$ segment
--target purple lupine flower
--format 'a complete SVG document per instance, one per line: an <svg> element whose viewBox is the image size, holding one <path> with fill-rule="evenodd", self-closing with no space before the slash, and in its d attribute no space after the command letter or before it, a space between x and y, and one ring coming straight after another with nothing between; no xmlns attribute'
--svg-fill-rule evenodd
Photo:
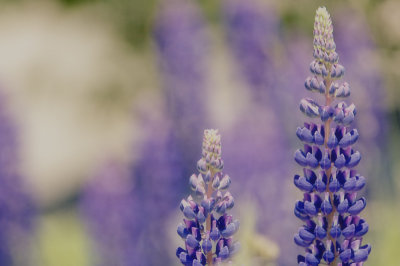
<svg viewBox="0 0 400 266"><path fill-rule="evenodd" d="M181 196L182 164L179 156L176 152L173 134L168 120L162 116L158 116L153 113L145 113L138 122L144 133L140 141L140 145L136 147L139 158L129 167L115 163L107 165L99 171L83 192L82 209L97 245L97 249L103 253L100 259L100 265L142 266L153 265L171 265L173 256L169 256L170 250L168 244L167 223L177 202Z"/></svg>
<svg viewBox="0 0 400 266"><path fill-rule="evenodd" d="M6 109L5 100L2 96L0 99L0 229L0 264L5 266L14 265L18 262L24 265L32 265L27 251L31 242L34 224L35 213L35 209L32 198L25 186L18 169L19 160L18 155L18 145L16 128ZM13 256L18 254L18 258Z"/></svg>
<svg viewBox="0 0 400 266"><path fill-rule="evenodd" d="M135 182L136 208L144 215L136 219L138 240L136 251L141 257L142 265L149 265L170 264L168 237L165 228L178 199L182 197L184 189L182 179L190 173L189 166L196 162L195 149L197 141L201 139L200 128L204 128L205 114L205 104L203 95L205 94L205 70L204 59L207 45L206 41L205 24L198 9L193 2L184 0L173 0L163 2L157 15L154 28L154 40L160 67L162 87L166 100L164 112L155 118L145 117L141 120L140 126L143 130L145 137L139 148L139 157L132 169Z"/></svg>
<svg viewBox="0 0 400 266"><path fill-rule="evenodd" d="M272 10L259 5L258 1L250 0L246 1L234 0L225 0L223 7L223 17L225 21L228 41L234 55L240 62L237 65L252 90L252 101L265 104L271 96L272 89L275 81L275 62L273 50L274 43L278 34L278 21Z"/></svg>
<svg viewBox="0 0 400 266"><path fill-rule="evenodd" d="M206 59L208 44L205 22L199 9L193 1L181 0L171 0L162 2L155 22L154 33L154 37L160 69L163 92L167 101L167 111L172 123L176 135L179 139L178 147L183 155L184 163L184 168L194 164L197 159L196 144L202 137L201 133L206 121L205 89ZM186 176L191 173L189 168L185 169Z"/></svg>
<svg viewBox="0 0 400 266"><path fill-rule="evenodd" d="M279 108L276 86L276 76L281 75L276 70L277 66L274 52L278 38L278 20L272 9L262 5L257 1L225 0L223 7L223 17L227 34L228 44L236 60L239 73L243 79L251 96L251 100L246 113L241 114L230 129L225 139L226 147L224 153L228 162L225 168L236 175L234 178L238 184L236 193L238 197L251 198L257 208L267 210L257 213L257 231L265 235L276 242L282 251L278 259L278 264L287 265L291 263L290 254L296 254L295 247L291 246L292 238L291 233L295 228L295 222L291 219L292 211L289 206L294 199L291 186L287 180L281 177L289 174L290 166L287 162L291 155L288 148L287 138L283 132L282 120L275 116L274 112L284 113Z"/></svg>
<svg viewBox="0 0 400 266"><path fill-rule="evenodd" d="M310 65L310 69L313 74L305 80L305 89L325 95L325 104L321 105L309 98L300 101L300 109L306 116L319 118L324 123L305 123L303 127L297 129L296 134L300 140L305 143L304 150L297 150L294 157L296 162L303 167L303 174L294 176L294 185L304 192L304 200L296 202L294 212L297 217L306 223L300 229L293 239L297 245L306 248L306 254L297 256L299 265L318 265L324 262L329 265L361 265L366 261L371 250L370 244L362 245L362 237L368 232L368 224L359 215L366 205L366 198L357 198L357 194L365 185L365 178L357 173L354 168L361 161L361 154L352 147L358 139L359 135L357 130L349 126L354 120L356 113L354 104L349 105L343 101L333 104L337 98L347 98L350 94L349 84L345 82L341 83L337 81L344 75L344 67L338 63L338 56L333 36L333 29L330 16L325 7L319 7L316 13L314 28L314 59ZM332 123L337 126L331 127Z"/></svg>
<svg viewBox="0 0 400 266"><path fill-rule="evenodd" d="M155 22L154 37L157 50L164 90L167 100L166 109L163 102L155 104L159 107L154 110L154 102L150 105L146 103L147 110L144 115L139 114L138 126L141 130L142 137L135 148L135 160L130 170L130 174L133 184L132 194L126 200L133 198L129 212L133 214L120 217L124 224L129 224L130 233L125 236L129 239L130 253L123 265L145 266L150 265L172 265L171 256L167 226L170 220L174 215L173 211L176 207L176 203L183 195L183 178L190 161L193 165L196 161L193 154L194 142L201 138L196 129L203 124L205 108L202 101L204 92L203 70L204 72L203 60L205 44L204 23L194 4L189 1L172 0L163 2ZM113 231L113 223L107 223L103 230ZM107 209L103 208L104 219L107 219ZM115 245L124 245L124 242L116 242ZM116 193L113 197L119 197Z"/></svg>
<svg viewBox="0 0 400 266"><path fill-rule="evenodd" d="M135 209L134 186L127 167L120 163L110 161L97 170L93 178L85 185L83 193L81 209L86 221L89 231L93 236L95 249L97 256L99 265L115 265L126 266L133 265L133 262L139 259L134 252L137 241L135 238L135 219L137 219L137 213Z"/></svg>
<svg viewBox="0 0 400 266"><path fill-rule="evenodd" d="M142 120L140 125L146 135L141 141L141 145L138 149L140 157L134 164L132 168L132 176L135 181L135 203L134 207L141 215L135 218L136 232L135 230L136 245L135 252L140 259L140 263L135 264L140 266L165 264L172 265L171 247L168 246L169 236L167 227L170 219L174 214L173 210L176 208L176 204L183 195L184 182L182 156L176 148L176 137L169 120L162 116L152 118L148 117Z"/></svg>
<svg viewBox="0 0 400 266"><path fill-rule="evenodd" d="M233 217L226 212L234 206L234 200L230 192L226 191L229 187L231 182L230 177L221 173L224 164L221 158L221 138L217 130L204 130L204 136L202 148L202 158L197 162L198 175L194 174L190 177L189 183L194 193L194 197L190 196L188 198L181 201L180 208L185 217L182 223L178 225L177 232L185 242L185 248L178 247L176 254L183 265L194 265L194 266L218 264L227 259L237 251L239 244L233 241L233 236L239 228L239 220L233 220Z"/></svg>

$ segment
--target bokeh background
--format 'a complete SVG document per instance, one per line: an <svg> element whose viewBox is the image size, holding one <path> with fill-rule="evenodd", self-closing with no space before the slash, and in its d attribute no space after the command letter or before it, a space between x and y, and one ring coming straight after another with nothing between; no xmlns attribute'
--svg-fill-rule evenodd
<svg viewBox="0 0 400 266"><path fill-rule="evenodd" d="M292 213L294 201L302 195L292 186L293 175L300 170L292 160L293 152L300 144L294 130L305 121L297 108L299 100L307 94L303 86L312 57L312 32L315 9L325 4L333 17L334 34L341 63L346 67L345 80L349 82L352 90L351 100L359 108L355 123L362 137L357 145L364 157L357 170L368 179L365 193L369 201L364 215L370 224L370 231L364 239L374 246L367 265L398 265L398 244L400 240L400 89L400 2L395 0L328 1L186 0L1 0L0 8L0 265L81 266L99 265L116 266L179 265L174 251L181 242L176 233L176 226L182 217L178 207L181 198L190 194L188 180L200 155L203 128L218 128L222 136L225 170L232 178L231 191L235 198L234 214L242 221L238 237L243 247L234 260L234 265L294 265L298 251L292 239L300 223Z"/></svg>

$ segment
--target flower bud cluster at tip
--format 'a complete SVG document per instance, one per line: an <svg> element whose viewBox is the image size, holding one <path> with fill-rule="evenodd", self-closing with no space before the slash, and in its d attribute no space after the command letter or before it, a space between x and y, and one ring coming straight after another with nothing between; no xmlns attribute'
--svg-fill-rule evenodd
<svg viewBox="0 0 400 266"><path fill-rule="evenodd" d="M319 7L316 13L314 27L314 56L318 62L326 64L335 64L338 60L338 56L336 52L336 46L333 37L333 29L332 22L330 16L325 7Z"/></svg>
<svg viewBox="0 0 400 266"><path fill-rule="evenodd" d="M222 171L224 164L221 158L221 139L220 135L217 130L213 129L208 129L204 131L204 135L202 147L202 158L198 161L197 166L199 172L205 174L209 171L218 172Z"/></svg>
<svg viewBox="0 0 400 266"><path fill-rule="evenodd" d="M179 247L175 253L183 265L207 265L207 256L211 251L212 255L212 263L217 264L227 259L235 253L239 247L239 243L233 241L233 236L238 230L240 225L238 220L234 220L232 215L225 213L234 206L234 200L230 192L226 191L229 187L231 182L230 177L221 173L223 166L221 158L221 138L217 130L205 130L204 133L202 156L198 163L199 175L194 174L190 177L189 182L192 189L195 193L195 197L190 196L181 201L180 208L184 216L183 223L179 224L177 231L178 235L185 241L185 248Z"/></svg>
<svg viewBox="0 0 400 266"><path fill-rule="evenodd" d="M339 79L343 77L345 70L343 66L338 63L338 56L336 52L336 47L333 36L333 28L330 16L325 7L319 7L316 13L314 28L314 59L310 65L310 71L312 75L306 78L304 85L307 90L323 94L330 99L347 98L350 94L350 88L348 82L340 82ZM332 118L337 124L349 125L353 122L357 111L354 104L349 105L344 102L340 102L333 106L328 105L324 106L319 104L311 98L305 98L300 101L300 110L307 116L313 118L319 118L324 122Z"/></svg>
<svg viewBox="0 0 400 266"><path fill-rule="evenodd" d="M366 179L353 168L357 166L361 159L361 154L352 147L357 141L359 137L358 131L349 127L355 118L356 110L354 103L349 105L343 101L331 105L336 98L344 98L350 96L350 88L347 82L339 84L337 80L344 75L344 67L339 65L334 43L332 21L325 7L317 9L314 27L314 55L315 59L310 66L310 70L314 75L307 78L304 84L307 90L326 94L326 105L321 105L311 98L303 98L300 103L300 110L307 116L311 118L319 118L322 123L304 123L304 127L299 127L296 132L297 137L304 143L304 149L297 149L294 155L294 159L303 169L303 174L294 176L294 185L303 192L303 199L296 202L294 210L294 215L305 223L294 237L294 241L298 246L305 247L306 255L299 255L297 260L299 265L318 265L323 262L329 265L334 262L341 266L360 265L366 261L371 250L371 245L361 245L362 239L369 229L368 223L358 215L367 206L365 197L357 198L357 193L366 185ZM335 122L336 126L330 127L331 122Z"/></svg>

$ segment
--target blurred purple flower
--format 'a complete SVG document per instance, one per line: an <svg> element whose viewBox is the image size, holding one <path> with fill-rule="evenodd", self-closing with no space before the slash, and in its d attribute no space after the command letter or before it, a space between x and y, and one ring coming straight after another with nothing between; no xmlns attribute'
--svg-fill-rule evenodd
<svg viewBox="0 0 400 266"><path fill-rule="evenodd" d="M202 132L205 127L206 120L206 98L205 81L206 67L205 63L208 47L207 34L205 28L205 23L197 7L193 1L181 0L171 0L162 2L155 22L154 33L154 37L160 69L162 86L167 103L167 109L168 115L171 119L175 134L179 139L178 147L183 155L186 168L194 164L197 160L197 144L202 138ZM190 175L191 169L185 169L185 174Z"/></svg>
<svg viewBox="0 0 400 266"><path fill-rule="evenodd" d="M290 254L295 254L295 249L290 246L291 238L290 231L294 227L294 223L290 218L292 214L290 207L290 197L282 197L282 195L292 195L287 180L283 177L288 175L290 167L287 163L291 155L288 151L287 138L283 132L282 120L274 112L280 112L277 93L274 89L277 81L276 62L274 50L275 43L278 39L278 21L273 11L255 1L225 0L223 7L223 16L228 37L228 43L236 59L239 70L251 93L251 102L247 112L237 119L236 123L225 137L225 157L228 163L226 167L227 171L235 174L234 179L240 185L236 185L238 197L253 197L259 209L258 230L278 243L282 251L278 263L286 265L291 263Z"/></svg>
<svg viewBox="0 0 400 266"><path fill-rule="evenodd" d="M290 244L292 240L291 230L294 230L295 224L291 218L292 214L292 210L290 207L290 202L294 197L288 179L283 177L288 175L290 167L286 162L291 156L287 150L279 123L273 113L266 108L253 106L249 109L249 113L239 118L233 127L226 132L226 137L224 140L224 155L226 162L225 169L232 174L235 184L232 188L232 192L237 196L239 202L243 202L249 199L256 204L257 214L257 232L264 234L269 238L275 241L284 252L279 255L278 262L283 265L289 265L291 260L287 255L296 253L295 249ZM282 195L288 195L284 198Z"/></svg>
<svg viewBox="0 0 400 266"><path fill-rule="evenodd" d="M93 178L86 185L83 192L81 210L86 219L87 226L94 239L96 255L99 261L99 265L118 265L123 266L132 265L138 258L134 252L138 240L135 235L136 228L135 222L140 216L135 207L134 188L133 183L128 170L124 165L114 162L109 162L96 171Z"/></svg>
<svg viewBox="0 0 400 266"><path fill-rule="evenodd" d="M142 127L147 134L138 150L140 157L135 163L133 167L133 178L135 178L135 205L141 215L137 218L136 222L137 230L135 236L139 241L136 249L137 255L142 254L147 254L143 259L143 265L158 265L170 261L171 248L168 244L168 234L167 223L183 194L184 182L182 157L176 148L177 142L169 122L165 120L153 120L147 119L142 122ZM148 247L152 247L150 251Z"/></svg>
<svg viewBox="0 0 400 266"><path fill-rule="evenodd" d="M5 266L16 265L17 261L25 265L31 265L28 249L31 243L34 224L34 218L36 213L32 198L29 194L21 177L18 169L19 165L18 146L16 127L6 109L6 100L2 94L0 100L0 229L0 264ZM19 256L17 259L15 255Z"/></svg>
<svg viewBox="0 0 400 266"><path fill-rule="evenodd" d="M87 186L83 193L82 205L83 214L86 218L90 229L102 254L101 265L117 264L122 266L129 265L141 266L167 264L171 264L171 249L168 244L168 231L166 227L173 210L177 205L182 194L182 164L179 156L176 151L173 133L167 119L150 114L146 114L141 117L139 124L144 133L139 145L136 150L139 157L128 170L126 166L111 164L103 168Z"/></svg>
<svg viewBox="0 0 400 266"><path fill-rule="evenodd" d="M310 53L312 55L312 46L310 49L309 38L297 33L292 32L290 35L286 36L282 39L282 46L284 53L284 55L281 60L282 61L277 71L280 73L278 83L279 90L277 92L278 111L284 119L285 123L283 123L284 131L293 147L298 143L295 135L293 135L293 131L296 127L298 123L304 116L298 112L293 112L289 106L297 106L304 93L307 93L311 95L311 92L305 92L303 88L304 78L308 73L308 69L304 68L304 62L308 61Z"/></svg>
<svg viewBox="0 0 400 266"><path fill-rule="evenodd" d="M225 23L225 27L227 34L228 43L231 47L232 52L238 61L238 68L252 91L253 102L259 102L263 103L268 102L268 98L271 98L271 94L276 80L275 63L273 50L279 33L278 28L278 20L273 11L269 8L260 4L260 1L252 0L247 1L233 0L225 0L223 4L223 16Z"/></svg>
<svg viewBox="0 0 400 266"><path fill-rule="evenodd" d="M167 224L183 195L183 187L191 165L196 163L195 151L197 152L205 117L205 110L204 70L203 60L206 46L203 20L192 2L183 0L164 1L156 17L154 33L155 43L158 52L162 81L162 85L167 101L165 109L163 103L155 109L152 103L147 104L147 111L140 110L138 127L143 134L139 146L135 148L135 154L136 160L130 168L129 173L133 186L131 190L120 197L116 194L109 195L118 203L129 207L118 219L127 227L126 243L116 240L115 247L124 246L120 248L130 254L119 253L115 255L124 261L123 265L147 266L152 265L172 265L171 247L169 243ZM96 225L106 231L112 232L115 225L109 223ZM108 208L103 207L103 219L108 219ZM106 237L101 244L108 246ZM107 193L98 195L106 199ZM91 186L97 187L95 179ZM95 235L101 234L100 228ZM92 198L90 193L85 197ZM97 200L90 199L94 204Z"/></svg>

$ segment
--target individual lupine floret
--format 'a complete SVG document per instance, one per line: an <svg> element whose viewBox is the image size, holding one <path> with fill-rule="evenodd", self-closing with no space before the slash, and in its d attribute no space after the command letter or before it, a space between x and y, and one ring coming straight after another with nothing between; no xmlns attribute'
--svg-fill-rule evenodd
<svg viewBox="0 0 400 266"><path fill-rule="evenodd" d="M189 196L181 201L180 208L184 215L183 223L179 224L177 230L178 235L185 241L185 248L178 247L176 254L183 265L210 265L217 264L227 259L237 251L239 243L233 241L233 236L239 228L239 220L234 220L232 216L225 213L234 206L234 199L228 191L222 192L228 188L231 182L230 177L222 174L223 164L221 157L221 138L217 130L210 130L205 130L202 149L202 158L198 161L197 166L200 173L197 175L193 174L189 180L190 185L195 194L195 198Z"/></svg>
<svg viewBox="0 0 400 266"><path fill-rule="evenodd" d="M330 16L325 8L318 8L314 26L314 61L310 64L310 69L314 76L308 77L305 82L306 89L324 94L326 102L323 106L310 98L303 99L300 103L300 110L308 117L321 119L322 124L310 123L305 123L303 127L297 129L296 134L300 140L306 143L303 150L296 150L294 157L295 161L303 167L303 175L294 175L294 185L304 192L303 200L296 202L294 212L297 217L306 223L293 238L296 244L305 248L306 254L297 256L299 265L318 265L322 263L330 265L360 265L366 261L371 250L371 245L361 245L362 238L368 231L368 224L358 215L367 206L365 197L357 198L357 194L365 185L365 178L357 173L353 168L358 165L361 159L360 153L351 147L359 138L358 130L347 127L354 121L356 113L355 104L348 105L345 101L332 106L336 98L344 98L350 95L349 84L345 82L340 85L336 80L344 75L344 67L338 64L338 56L335 50L336 46L333 39L333 30ZM336 126L330 127L333 122Z"/></svg>

